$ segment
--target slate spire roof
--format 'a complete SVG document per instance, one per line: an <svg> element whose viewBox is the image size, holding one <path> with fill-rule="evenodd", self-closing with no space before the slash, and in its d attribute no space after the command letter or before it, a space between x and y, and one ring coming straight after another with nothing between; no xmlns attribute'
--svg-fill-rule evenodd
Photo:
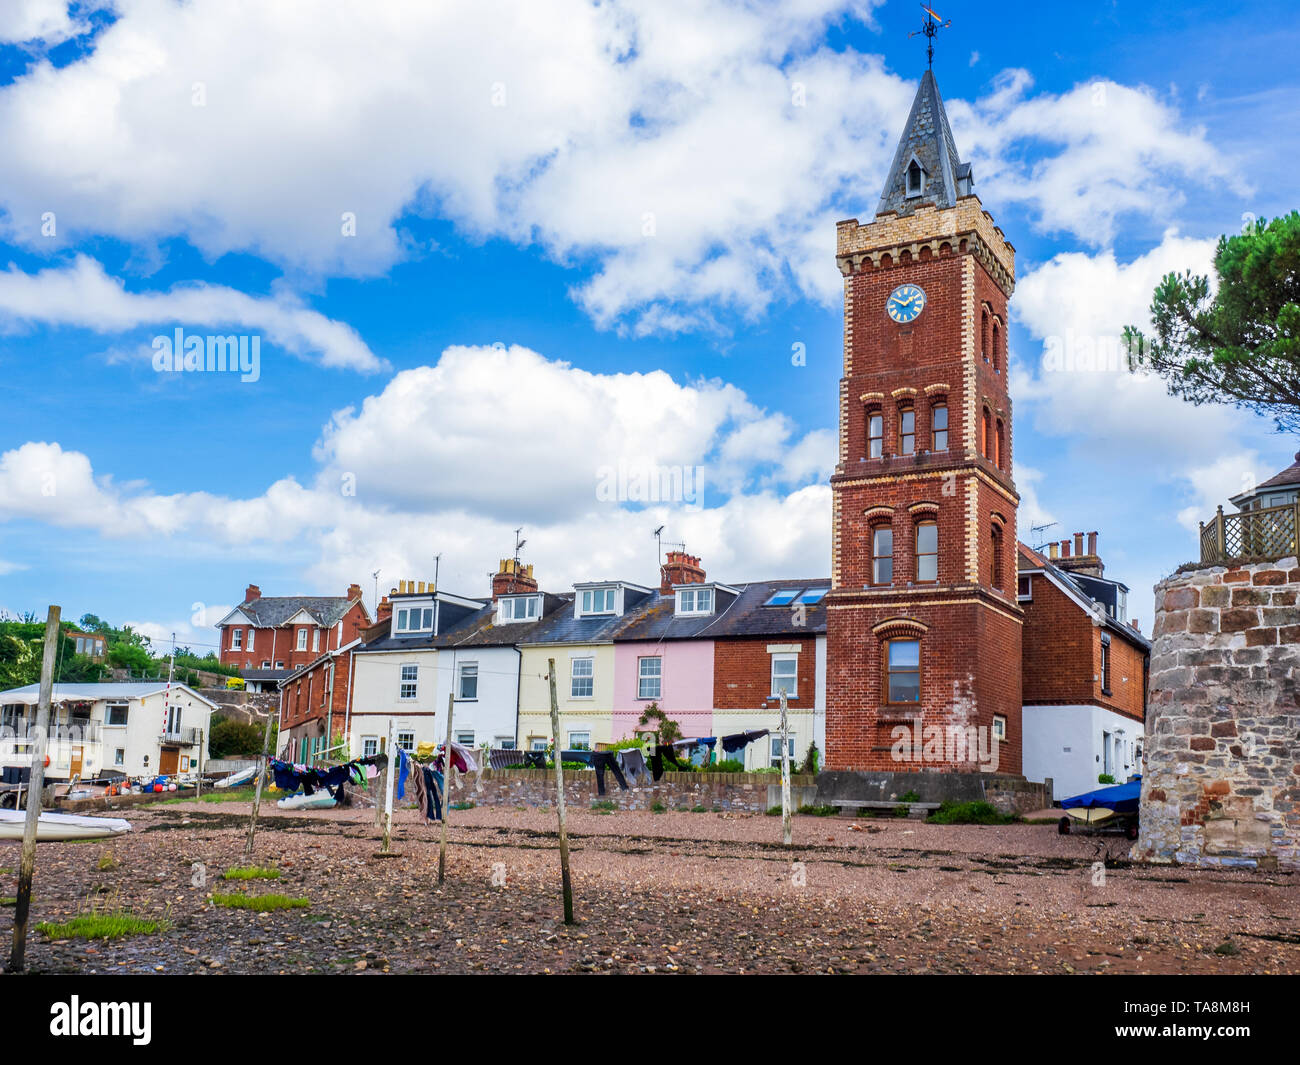
<svg viewBox="0 0 1300 1065"><path fill-rule="evenodd" d="M888 175L876 213L910 214L920 204L933 204L940 208L954 207L958 198L970 193L973 180L970 164L961 162L940 94L932 71L927 70L922 78ZM921 190L909 189L908 172L914 159L921 171Z"/></svg>

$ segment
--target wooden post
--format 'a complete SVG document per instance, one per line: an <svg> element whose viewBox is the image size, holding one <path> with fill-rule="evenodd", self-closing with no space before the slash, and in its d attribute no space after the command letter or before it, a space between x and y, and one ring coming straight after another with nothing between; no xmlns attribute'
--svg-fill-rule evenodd
<svg viewBox="0 0 1300 1065"><path fill-rule="evenodd" d="M1225 522L1222 505L1218 505L1215 521L1216 529L1216 539L1219 553L1218 561L1223 562L1227 561Z"/></svg>
<svg viewBox="0 0 1300 1065"><path fill-rule="evenodd" d="M198 769L196 775L196 791L195 798L201 798L202 786L202 760L204 736L204 729L198 729Z"/></svg>
<svg viewBox="0 0 1300 1065"><path fill-rule="evenodd" d="M564 914L565 925L574 924L572 894L566 824L565 795L562 762L562 745L560 741L560 731L555 662L553 658L548 660L548 671L552 730L554 738L554 762L557 791L557 806Z"/></svg>
<svg viewBox="0 0 1300 1065"><path fill-rule="evenodd" d="M783 687L780 691L780 719L782 754L781 763L783 844L789 847L792 843L792 831L790 765L788 739L787 694Z"/></svg>
<svg viewBox="0 0 1300 1065"><path fill-rule="evenodd" d="M443 883L445 875L448 824L450 804L450 777L452 769L452 722L455 692L449 692L445 750L444 757L444 785L442 797L442 817L439 859L438 882Z"/></svg>
<svg viewBox="0 0 1300 1065"><path fill-rule="evenodd" d="M384 806L383 802L379 801L378 796L384 793L387 787L388 773L389 766L387 761L380 773L376 783L375 826L380 829L383 824ZM380 747L381 753L392 754L387 749L387 740L381 740ZM390 733L391 731L391 720L390 722Z"/></svg>
<svg viewBox="0 0 1300 1065"><path fill-rule="evenodd" d="M60 628L61 607L52 604L48 609L41 676L35 738L31 747L32 757L14 917L14 930L9 972L22 972L25 964L25 943L36 852L36 841L44 782L44 766L51 709L53 679Z"/></svg>
<svg viewBox="0 0 1300 1065"><path fill-rule="evenodd" d="M257 821L259 814L263 783L269 770L268 763L272 717L268 712L264 733L264 740L260 763L255 778L255 791L249 825L244 852L246 858L252 858Z"/></svg>
<svg viewBox="0 0 1300 1065"><path fill-rule="evenodd" d="M395 742L394 719L390 716L388 740L388 762L383 809L383 834L381 848L381 854L388 854L390 850L394 793L398 764L398 752Z"/></svg>

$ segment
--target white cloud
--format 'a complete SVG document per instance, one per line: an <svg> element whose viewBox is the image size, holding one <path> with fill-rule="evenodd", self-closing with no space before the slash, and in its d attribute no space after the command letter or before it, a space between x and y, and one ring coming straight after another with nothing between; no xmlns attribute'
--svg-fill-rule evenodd
<svg viewBox="0 0 1300 1065"><path fill-rule="evenodd" d="M79 254L69 267L51 267L29 275L12 265L0 274L0 324L12 328L27 325L69 326L90 329L102 334L118 334L143 326L163 327L169 337L174 324L191 333L203 328L236 328L265 334L265 339L298 356L313 355L322 366L373 372L387 368L387 363L375 355L351 327L304 306L289 296L255 297L225 286L202 284L178 285L165 292L129 293L121 281L107 275L99 261Z"/></svg>
<svg viewBox="0 0 1300 1065"><path fill-rule="evenodd" d="M1123 218L1160 223L1172 219L1185 200L1188 188L1225 183L1241 193L1248 191L1229 159L1208 141L1204 128L1189 126L1175 107L1144 86L1125 86L1104 78L1081 84L1062 94L1027 95L1033 80L1026 70L1010 70L995 78L994 91L971 106L957 100L949 108L959 145L970 144L980 194L985 203L1024 203L1048 232L1068 232L1087 244L1103 247L1112 241Z"/></svg>
<svg viewBox="0 0 1300 1065"><path fill-rule="evenodd" d="M654 578L653 527L667 523L669 537L706 556L712 568L738 580L785 575L824 575L829 565L829 488L823 483L802 487L810 477L823 478L834 461L834 437L824 430L795 439L791 419L757 409L736 386L715 380L681 385L661 371L644 374L592 374L523 349L450 347L435 366L405 371L355 409L336 413L314 451L319 469L309 485L285 477L251 498L228 498L205 493L158 494L138 482L127 486L94 471L88 455L33 441L0 455L0 516L84 529L160 551L180 543L195 557L210 557L234 544L246 559L264 557L269 546L308 551L307 576L317 587L341 588L378 568L387 583L402 578L429 579L432 555L443 553L443 585L482 595L487 572L512 545L514 528L525 525L529 557L550 587L560 587L594 573L617 573L644 581ZM602 497L597 491L601 466L706 467L704 494L646 504Z"/></svg>
<svg viewBox="0 0 1300 1065"><path fill-rule="evenodd" d="M53 45L85 31L87 25L84 19L71 17L67 0L6 0L0 7L0 43L21 43L41 40L47 45ZM101 4L88 3L85 8L106 6Z"/></svg>
<svg viewBox="0 0 1300 1065"><path fill-rule="evenodd" d="M241 7L238 19L218 0L180 4L119 0L117 21L99 33L87 57L59 69L42 62L0 92L0 237L48 251L72 235L109 234L149 253L161 240L183 234L208 256L249 251L308 278L375 275L415 250L402 222L411 212L452 220L470 239L506 238L581 270L572 294L597 324L639 334L716 328L729 312L751 317L792 294L834 304L842 283L833 265L833 220L872 208L916 85L887 71L880 58L822 44L827 25L853 18L869 22L876 0L803 0L799 3L651 0L595 5L582 0L484 1L474 5L334 3L329 18L283 0ZM1029 95L1029 76L1009 71L974 105L949 101L960 145L975 158L980 191L988 202L1026 202L1046 226L1104 244L1126 217L1167 217L1186 187L1229 178L1225 157L1150 90L1101 81L1060 94ZM41 236L41 216L54 210L61 237ZM343 235L345 211L356 215L355 236Z"/></svg>

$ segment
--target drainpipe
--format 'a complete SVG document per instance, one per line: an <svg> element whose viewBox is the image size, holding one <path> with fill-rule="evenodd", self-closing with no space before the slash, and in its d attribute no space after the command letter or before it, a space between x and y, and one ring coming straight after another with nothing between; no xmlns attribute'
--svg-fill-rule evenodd
<svg viewBox="0 0 1300 1065"><path fill-rule="evenodd" d="M521 649L517 644L514 648L518 656L517 671L517 678L515 732L515 739L516 749L518 749L519 731L521 708L522 653Z"/></svg>
<svg viewBox="0 0 1300 1065"><path fill-rule="evenodd" d="M350 758L350 716L353 673L352 667L355 663L355 658L350 651L349 664L349 673L345 705L345 725L344 729L345 737L345 741L348 745L348 754Z"/></svg>

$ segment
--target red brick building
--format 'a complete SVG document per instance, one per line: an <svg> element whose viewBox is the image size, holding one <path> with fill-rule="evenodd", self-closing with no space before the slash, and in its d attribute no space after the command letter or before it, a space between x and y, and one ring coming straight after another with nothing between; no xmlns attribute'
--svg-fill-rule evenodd
<svg viewBox="0 0 1300 1065"><path fill-rule="evenodd" d="M311 596L263 597L257 585L249 584L243 602L219 623L222 663L239 668L252 687L265 685L270 689L291 672L316 660L325 652L338 649L352 642L370 621L359 585L353 583L342 597Z"/></svg>
<svg viewBox="0 0 1300 1065"><path fill-rule="evenodd" d="M1012 478L1011 411L1006 369L1006 309L1014 284L1014 249L973 194L971 166L960 161L933 74L925 73L872 222L842 221L837 228L837 262L845 279L845 330L838 465L833 476L832 589L827 598L827 769L894 772L901 769L978 770L979 761L959 756L900 765L893 744L899 728L977 729L1000 740L998 772L1016 774L1021 770L1021 609L1016 600L1016 515L1019 498Z"/></svg>

